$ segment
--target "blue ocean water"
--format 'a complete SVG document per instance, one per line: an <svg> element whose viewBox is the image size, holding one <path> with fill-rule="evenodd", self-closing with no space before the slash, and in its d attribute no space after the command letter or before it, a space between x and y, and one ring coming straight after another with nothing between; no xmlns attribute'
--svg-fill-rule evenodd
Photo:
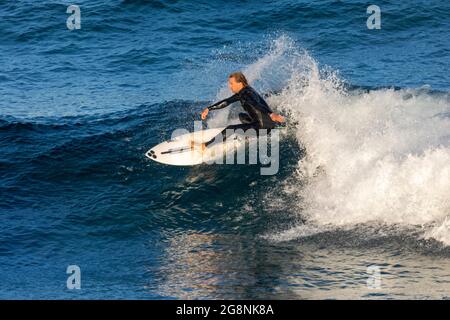
<svg viewBox="0 0 450 320"><path fill-rule="evenodd" d="M381 10L381 29L367 29L367 1L175 1L76 1L81 10L81 30L67 30L69 1L0 1L0 216L0 299L135 299L276 298L299 299L328 298L448 298L450 290L450 58L450 3L441 1L376 1ZM281 141L279 173L262 177L258 166L212 166L180 167L164 166L143 157L149 148L169 138L175 128L191 129L204 105L230 94L225 87L228 73L243 69L256 89L266 94L273 108L288 117L288 132ZM68 265L78 265L81 270L81 290L66 288ZM380 270L381 286L369 286L372 265ZM228 113L214 114L208 126L226 122Z"/></svg>

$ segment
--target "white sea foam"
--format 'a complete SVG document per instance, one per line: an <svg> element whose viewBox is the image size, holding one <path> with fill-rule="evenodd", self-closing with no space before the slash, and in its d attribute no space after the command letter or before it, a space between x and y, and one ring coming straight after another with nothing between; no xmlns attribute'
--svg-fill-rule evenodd
<svg viewBox="0 0 450 320"><path fill-rule="evenodd" d="M385 224L408 228L415 227L423 228L423 236L441 241L450 246L450 100L448 95L434 95L429 88L407 89L345 90L343 83L335 72L319 67L317 62L303 50L296 50L293 41L285 37L277 39L269 53L244 70L252 82L259 81L275 70L284 70L285 77L282 91L268 101L279 110L288 113L290 118L298 123L296 133L298 141L306 150L307 156L299 160L294 184L298 183L297 192L305 202L298 204L300 213L311 225L343 227L364 223ZM300 238L305 232L304 228L295 227L291 230L286 230L281 238L293 238L296 229Z"/></svg>

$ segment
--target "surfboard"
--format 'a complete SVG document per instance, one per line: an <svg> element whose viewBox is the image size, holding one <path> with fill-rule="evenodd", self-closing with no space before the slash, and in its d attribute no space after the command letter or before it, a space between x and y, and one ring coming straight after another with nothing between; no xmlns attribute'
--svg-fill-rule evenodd
<svg viewBox="0 0 450 320"><path fill-rule="evenodd" d="M206 163L213 162L221 158L228 152L233 152L239 148L245 146L245 136L235 133L227 138L225 142L215 142L211 144L203 151L200 144L209 141L218 135L225 127L207 129L180 135L170 140L161 143L155 146L146 152L145 156L154 161L165 164L179 166L191 166ZM191 147L191 140L195 143L194 148Z"/></svg>

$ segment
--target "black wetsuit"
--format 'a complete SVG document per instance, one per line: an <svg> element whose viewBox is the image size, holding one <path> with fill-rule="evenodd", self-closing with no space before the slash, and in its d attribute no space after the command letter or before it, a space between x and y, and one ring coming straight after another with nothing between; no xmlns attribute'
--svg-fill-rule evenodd
<svg viewBox="0 0 450 320"><path fill-rule="evenodd" d="M242 124L231 125L227 126L221 133L225 141L226 137L226 129L241 129L245 131L248 129L255 129L257 134L258 134L259 129L267 129L268 132L275 127L275 122L269 117L272 111L264 99L250 86L246 86L237 93L226 99L220 101L208 107L209 110L215 110L224 108L233 103L239 100L244 110L248 113L240 113L239 118ZM215 138L204 144L207 146L214 142Z"/></svg>

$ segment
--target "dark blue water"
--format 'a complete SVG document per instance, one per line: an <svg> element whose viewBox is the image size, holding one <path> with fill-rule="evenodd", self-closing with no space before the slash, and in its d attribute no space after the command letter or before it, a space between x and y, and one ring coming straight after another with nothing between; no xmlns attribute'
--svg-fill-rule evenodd
<svg viewBox="0 0 450 320"><path fill-rule="evenodd" d="M381 30L367 30L367 3L363 1L100 1L77 1L81 9L81 29L69 31L66 26L68 1L22 1L0 1L0 219L0 298L95 298L123 298L127 299L188 298L448 298L450 290L450 227L449 222L450 160L450 3L441 1L381 1ZM273 176L261 176L258 166L221 166L171 167L152 162L143 156L149 148L169 138L173 128L191 128L205 104L229 94L225 88L227 73L244 69L255 88L269 95L272 106L290 117L287 132L281 143L279 172ZM81 270L81 290L66 289L66 267L77 264ZM297 172L308 164L308 154L328 178L318 181ZM367 287L368 266L375 265L381 269L381 288ZM350 162L358 154L363 159L376 159L375 166L384 170L366 174L360 162ZM341 142L368 135L357 150ZM328 127L338 130L327 140L322 140ZM355 196L357 190L367 190L372 196ZM353 192L339 192L349 185L355 185ZM330 125L330 118L337 119L338 125ZM380 134L374 141L368 133ZM381 148L391 144L389 152Z"/></svg>

